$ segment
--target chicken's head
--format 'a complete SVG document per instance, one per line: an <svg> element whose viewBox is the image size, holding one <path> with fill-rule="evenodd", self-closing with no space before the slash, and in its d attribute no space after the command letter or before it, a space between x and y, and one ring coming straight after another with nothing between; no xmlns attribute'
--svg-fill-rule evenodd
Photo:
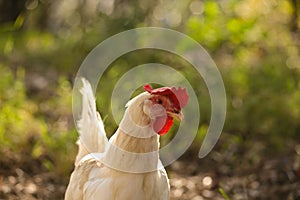
<svg viewBox="0 0 300 200"><path fill-rule="evenodd" d="M173 124L174 118L180 121L183 119L183 115L181 109L186 106L189 97L185 89L178 87L178 90L174 87L165 87L153 89L149 84L144 86L145 91L146 91L150 94L150 98L146 100L145 107L144 109L148 114L153 121L153 127L154 131L161 135L166 134L170 129Z"/></svg>

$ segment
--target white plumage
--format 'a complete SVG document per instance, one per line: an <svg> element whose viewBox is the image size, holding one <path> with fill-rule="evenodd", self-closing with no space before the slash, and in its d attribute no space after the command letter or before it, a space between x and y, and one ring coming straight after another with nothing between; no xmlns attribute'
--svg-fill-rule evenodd
<svg viewBox="0 0 300 200"><path fill-rule="evenodd" d="M81 118L79 122L79 132L80 136L78 141L79 151L75 163L75 168L71 176L70 181L65 196L65 200L165 200L169 199L169 181L165 169L161 166L158 153L159 145L159 135L152 130L153 116L150 115L150 111L153 105L149 99L152 95L145 92L132 99L127 105L127 109L118 129L111 139L108 142L101 117L96 109L94 94L88 81L83 79L83 86L81 90L82 95L83 105Z"/></svg>

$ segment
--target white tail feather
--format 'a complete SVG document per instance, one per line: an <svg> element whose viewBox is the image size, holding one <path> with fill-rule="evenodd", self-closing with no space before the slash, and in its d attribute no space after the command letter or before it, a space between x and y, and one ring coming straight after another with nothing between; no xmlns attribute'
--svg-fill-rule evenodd
<svg viewBox="0 0 300 200"><path fill-rule="evenodd" d="M76 166L84 156L90 153L99 153L104 152L106 143L108 140L105 132L103 123L100 114L97 112L95 99L90 83L86 79L82 79L83 86L80 91L82 95L82 109L81 118L78 122L79 139L78 139L77 143L79 146L79 151L76 158L75 165Z"/></svg>

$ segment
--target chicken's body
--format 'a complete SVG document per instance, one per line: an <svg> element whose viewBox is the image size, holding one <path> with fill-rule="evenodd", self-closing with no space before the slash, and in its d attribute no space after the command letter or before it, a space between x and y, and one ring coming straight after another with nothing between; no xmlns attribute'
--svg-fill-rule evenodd
<svg viewBox="0 0 300 200"><path fill-rule="evenodd" d="M169 199L169 186L167 174L163 168L152 172L142 173L130 173L124 172L105 166L100 160L104 157L104 153L102 154L96 154L84 157L76 167L71 178L66 195L66 200L109 200L165 200ZM127 141L125 142L119 142L129 149L133 146L128 144L132 142L142 151L145 151L149 145L143 145L149 141L136 141L139 140L151 140L152 143L157 143L157 136L147 139L134 138L125 134L120 130L118 130L113 138L112 143L117 145L119 141ZM114 154L108 154L113 158Z"/></svg>
<svg viewBox="0 0 300 200"><path fill-rule="evenodd" d="M153 106L149 99L153 96L145 92L132 99L127 105L128 106L118 129L108 142L106 136L101 118L96 111L95 101L90 84L85 80L83 80L83 87L81 91L83 98L82 116L79 125L80 140L78 141L79 149L75 164L75 168L71 176L70 182L66 191L65 200L168 200L170 187L166 171L162 166L160 162L158 153L159 147L159 135L153 131L153 115L161 116L159 109L151 114L150 108ZM148 155L143 157L144 153Z"/></svg>

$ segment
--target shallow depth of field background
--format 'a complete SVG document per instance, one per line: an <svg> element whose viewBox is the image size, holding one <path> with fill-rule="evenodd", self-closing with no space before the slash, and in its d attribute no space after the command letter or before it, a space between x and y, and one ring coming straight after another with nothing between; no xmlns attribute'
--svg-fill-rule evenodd
<svg viewBox="0 0 300 200"><path fill-rule="evenodd" d="M171 199L190 199L194 200L211 199L300 199L300 12L300 0L195 0L191 1L167 0L141 1L108 0L0 0L0 199L62 199L67 185L77 151L76 143L77 135L72 116L72 84L82 61L94 47L107 38L122 31L139 27L155 26L173 29L188 35L200 43L209 53L216 63L223 77L227 96L227 114L225 126L221 137L213 151L206 158L199 160L197 155L208 126L210 117L210 98L204 82L187 62L179 57L166 52L148 49L129 53L116 60L108 69L100 81L97 96L97 106L104 120L107 132L110 136L117 128L111 113L110 98L114 85L123 74L133 67L144 63L157 62L170 66L179 71L189 80L198 96L201 113L201 121L196 139L187 152L177 161L167 168L171 181ZM162 139L163 146L173 137L171 133Z"/></svg>

